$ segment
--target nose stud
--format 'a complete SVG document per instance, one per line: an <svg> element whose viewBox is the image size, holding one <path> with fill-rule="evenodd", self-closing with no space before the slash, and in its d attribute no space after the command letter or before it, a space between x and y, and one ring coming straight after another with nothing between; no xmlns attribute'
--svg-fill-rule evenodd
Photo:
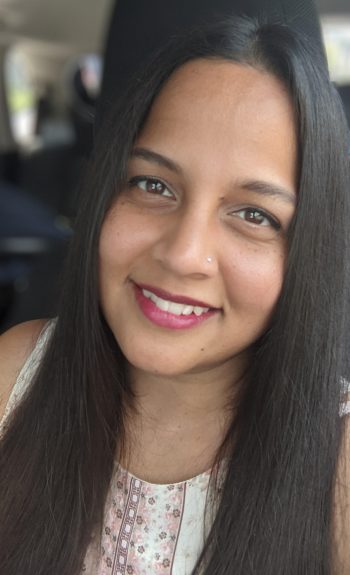
<svg viewBox="0 0 350 575"><path fill-rule="evenodd" d="M212 263L213 259L211 256L209 256L205 259L207 259L207 262Z"/></svg>

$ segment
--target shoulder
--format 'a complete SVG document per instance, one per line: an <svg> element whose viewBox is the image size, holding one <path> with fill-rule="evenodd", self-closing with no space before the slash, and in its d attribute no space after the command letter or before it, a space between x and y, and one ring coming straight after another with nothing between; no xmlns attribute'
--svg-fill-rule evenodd
<svg viewBox="0 0 350 575"><path fill-rule="evenodd" d="M16 326L3 333L0 337L0 418L2 417L8 400L21 368L32 351L43 328L48 321L43 319L41 320L35 320L23 323Z"/></svg>
<svg viewBox="0 0 350 575"><path fill-rule="evenodd" d="M344 573L350 573L350 547L349 543L350 539L350 415L345 415L343 421L344 426L342 440L335 479L334 490L334 515L333 519L335 551L338 571L335 572ZM350 402L349 394L346 401Z"/></svg>

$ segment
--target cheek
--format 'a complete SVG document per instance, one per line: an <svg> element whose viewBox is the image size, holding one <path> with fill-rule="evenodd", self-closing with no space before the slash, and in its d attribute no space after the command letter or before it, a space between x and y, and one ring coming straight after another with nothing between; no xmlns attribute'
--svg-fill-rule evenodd
<svg viewBox="0 0 350 575"><path fill-rule="evenodd" d="M281 291L284 276L285 256L284 250L278 247L267 250L255 249L245 250L230 262L226 261L225 271L225 275L228 279L228 295L231 305L238 305L249 308L252 313L269 313L275 304Z"/></svg>
<svg viewBox="0 0 350 575"><path fill-rule="evenodd" d="M99 246L100 267L111 272L119 268L122 269L126 266L132 265L135 260L145 252L152 242L152 238L149 231L149 226L145 225L145 222L136 216L132 216L127 210L120 209L111 212L106 218L102 227Z"/></svg>

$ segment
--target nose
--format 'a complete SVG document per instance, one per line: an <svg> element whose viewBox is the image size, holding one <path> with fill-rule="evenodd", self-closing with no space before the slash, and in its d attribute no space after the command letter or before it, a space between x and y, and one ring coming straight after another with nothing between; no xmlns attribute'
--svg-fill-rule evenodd
<svg viewBox="0 0 350 575"><path fill-rule="evenodd" d="M217 252L215 238L215 226L208 215L197 210L195 214L190 211L176 215L173 221L168 222L161 237L155 245L153 255L155 259L165 268L175 274L181 276L189 276L201 278L209 277L215 275L218 265Z"/></svg>

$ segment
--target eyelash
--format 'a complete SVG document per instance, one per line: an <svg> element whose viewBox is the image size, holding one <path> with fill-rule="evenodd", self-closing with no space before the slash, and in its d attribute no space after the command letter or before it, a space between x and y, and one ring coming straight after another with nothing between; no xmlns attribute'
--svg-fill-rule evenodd
<svg viewBox="0 0 350 575"><path fill-rule="evenodd" d="M170 188L166 183L161 180L157 178L148 177L144 176L137 176L133 178L128 182L128 187L131 188L137 186L146 193L152 193L159 196L164 197L173 197L174 195ZM163 188L163 191L168 190L171 194L164 196L156 190L150 192L142 188L139 184L143 182L147 183L146 185L150 183L156 186L160 184Z"/></svg>
<svg viewBox="0 0 350 575"><path fill-rule="evenodd" d="M151 177L147 176L137 176L130 179L128 183L128 187L131 188L136 186L137 187L146 193L156 195L167 198L174 197L174 193L173 193L168 185L164 182L158 178ZM244 213L252 213L257 214L266 220L267 220L271 227L277 231L281 229L281 224L273 217L271 215L260 208L249 206L236 211L231 213L234 215L238 215ZM148 191L140 186L140 183L146 183L146 186L151 183L156 187L160 185L162 187L162 191L168 190L169 195L164 195L155 189L155 190ZM261 224L255 224L254 222L250 222L243 217L239 216L243 220L247 221L249 223L258 227L266 227Z"/></svg>
<svg viewBox="0 0 350 575"><path fill-rule="evenodd" d="M233 213L235 214L239 214L244 212L247 213L252 213L257 214L267 220L271 226L271 227L277 231L281 229L281 224L273 217L260 208L248 207L244 208ZM265 225L261 224L255 224L254 222L250 222L244 218L241 219L245 219L248 223L253 223L251 224L256 225L259 227L265 227Z"/></svg>

